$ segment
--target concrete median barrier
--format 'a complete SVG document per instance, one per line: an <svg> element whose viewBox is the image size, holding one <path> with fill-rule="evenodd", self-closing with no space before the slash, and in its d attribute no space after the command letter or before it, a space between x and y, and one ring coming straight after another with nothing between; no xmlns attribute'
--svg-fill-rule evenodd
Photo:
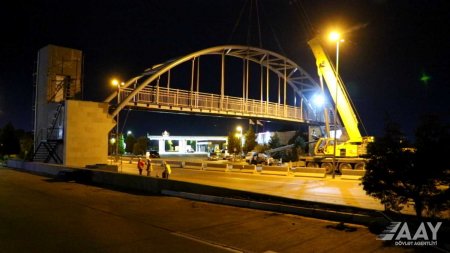
<svg viewBox="0 0 450 253"><path fill-rule="evenodd" d="M201 162L190 162L186 161L183 168L191 169L202 170L203 168L203 163Z"/></svg>
<svg viewBox="0 0 450 253"><path fill-rule="evenodd" d="M289 173L289 167L287 166L262 166L261 173L261 174L278 175L283 175L287 176Z"/></svg>
<svg viewBox="0 0 450 253"><path fill-rule="evenodd" d="M215 171L219 171L224 172L228 171L228 164L214 163L206 163L204 167L204 170Z"/></svg>
<svg viewBox="0 0 450 253"><path fill-rule="evenodd" d="M170 168L182 168L183 166L183 161L173 160L166 160L167 164L168 164L172 167Z"/></svg>
<svg viewBox="0 0 450 253"><path fill-rule="evenodd" d="M231 165L231 169L230 167L229 171L234 172L251 173L256 173L256 165Z"/></svg>
<svg viewBox="0 0 450 253"><path fill-rule="evenodd" d="M295 176L306 177L325 178L326 174L326 169L324 168L306 167L297 167L292 169L292 174Z"/></svg>
<svg viewBox="0 0 450 253"><path fill-rule="evenodd" d="M306 167L306 162L304 161L295 161L297 162L292 162L288 163L290 166L290 168L305 167Z"/></svg>
<svg viewBox="0 0 450 253"><path fill-rule="evenodd" d="M342 169L341 173L342 171L341 179L358 180L360 180L365 174L366 170L360 170L346 169Z"/></svg>

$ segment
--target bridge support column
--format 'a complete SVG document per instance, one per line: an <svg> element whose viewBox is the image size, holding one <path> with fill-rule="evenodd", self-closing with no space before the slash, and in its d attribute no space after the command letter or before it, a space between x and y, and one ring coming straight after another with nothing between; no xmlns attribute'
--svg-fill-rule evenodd
<svg viewBox="0 0 450 253"><path fill-rule="evenodd" d="M107 163L108 155L108 134L115 125L114 120L108 115L108 103L103 103L72 100L66 100L66 115L64 125L65 132L64 135L64 165L70 166L81 167L92 164Z"/></svg>

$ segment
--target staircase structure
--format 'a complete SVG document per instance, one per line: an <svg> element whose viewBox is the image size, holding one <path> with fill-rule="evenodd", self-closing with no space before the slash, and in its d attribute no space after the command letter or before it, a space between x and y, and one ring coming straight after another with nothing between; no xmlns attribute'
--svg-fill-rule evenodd
<svg viewBox="0 0 450 253"><path fill-rule="evenodd" d="M72 99L80 98L82 89L81 77L82 65L82 51L52 45L48 45L40 50L38 54L37 67L35 75L35 99L33 109L35 110L34 129L34 153L31 159L36 162L53 163L62 164L64 159L63 150L64 139L65 105L67 100Z"/></svg>

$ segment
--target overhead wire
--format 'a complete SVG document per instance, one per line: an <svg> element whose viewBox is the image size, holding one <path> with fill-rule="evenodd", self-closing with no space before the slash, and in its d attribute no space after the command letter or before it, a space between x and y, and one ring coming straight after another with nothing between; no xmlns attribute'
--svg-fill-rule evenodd
<svg viewBox="0 0 450 253"><path fill-rule="evenodd" d="M273 27L271 23L272 22L268 22L270 28L276 44L278 48L283 55L287 55L286 54L278 38L274 28ZM264 16L266 12L265 11L264 6L261 2L261 7L262 15Z"/></svg>
<svg viewBox="0 0 450 253"><path fill-rule="evenodd" d="M242 6L241 10L232 30L229 38L227 44L230 44L237 29L239 25L244 12L246 8L246 6L248 2L248 0L246 0Z"/></svg>
<svg viewBox="0 0 450 253"><path fill-rule="evenodd" d="M259 40L259 47L262 48L263 48L261 32L261 28L259 12L258 0L255 0L256 13L257 17L258 32Z"/></svg>
<svg viewBox="0 0 450 253"><path fill-rule="evenodd" d="M250 0L250 4L249 11L248 19L247 36L246 45L249 46L250 46L251 40L251 35L252 21L253 5L253 0Z"/></svg>
<svg viewBox="0 0 450 253"><path fill-rule="evenodd" d="M301 0L292 0L292 2L294 6L297 10L297 14L299 15L301 26L302 24L303 28L307 41L310 37L311 39L314 35L314 28L311 21L303 4Z"/></svg>

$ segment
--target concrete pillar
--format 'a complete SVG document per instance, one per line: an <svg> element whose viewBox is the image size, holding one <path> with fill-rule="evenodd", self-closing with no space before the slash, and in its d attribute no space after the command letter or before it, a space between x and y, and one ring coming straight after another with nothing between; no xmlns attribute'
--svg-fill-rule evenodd
<svg viewBox="0 0 450 253"><path fill-rule="evenodd" d="M108 104L95 102L72 100L66 100L65 109L65 118L64 127L65 131L64 136L64 165L71 166L82 167L93 164L107 163L108 147L108 134L115 124L114 120L108 115Z"/></svg>
<svg viewBox="0 0 450 253"><path fill-rule="evenodd" d="M159 153L161 154L165 153L165 141L164 139L160 139L159 142Z"/></svg>
<svg viewBox="0 0 450 253"><path fill-rule="evenodd" d="M179 152L184 153L186 153L186 147L187 147L186 143L187 143L186 139L182 138L184 139L180 139L179 142Z"/></svg>

